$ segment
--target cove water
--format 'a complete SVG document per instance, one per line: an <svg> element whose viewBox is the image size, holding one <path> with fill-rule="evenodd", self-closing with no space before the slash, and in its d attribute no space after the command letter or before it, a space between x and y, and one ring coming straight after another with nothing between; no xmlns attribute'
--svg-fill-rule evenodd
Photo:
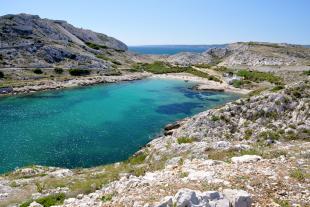
<svg viewBox="0 0 310 207"><path fill-rule="evenodd" d="M199 92L189 89L194 84L176 80L167 80L148 79L144 80L102 85L56 91L37 93L32 95L9 97L0 99L0 174L17 168L33 164L70 168L95 166L120 161L126 159L156 136L165 125L172 122L238 98L238 96L230 93L206 92Z"/></svg>

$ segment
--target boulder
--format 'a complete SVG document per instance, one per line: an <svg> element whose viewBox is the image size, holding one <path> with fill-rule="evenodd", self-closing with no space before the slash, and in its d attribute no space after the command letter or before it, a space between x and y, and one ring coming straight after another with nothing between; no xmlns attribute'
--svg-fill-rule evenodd
<svg viewBox="0 0 310 207"><path fill-rule="evenodd" d="M243 163L256 162L262 159L263 158L257 155L242 155L244 156L236 157L232 157L231 160L233 163Z"/></svg>
<svg viewBox="0 0 310 207"><path fill-rule="evenodd" d="M208 200L206 199L201 198L201 196L197 195L195 191L188 189L180 189L174 197L173 201L177 207L189 207L193 206L198 207L209 207Z"/></svg>
<svg viewBox="0 0 310 207"><path fill-rule="evenodd" d="M179 128L180 126L180 124L178 123L172 123L174 124L169 124L165 126L164 130L167 131L168 131Z"/></svg>
<svg viewBox="0 0 310 207"><path fill-rule="evenodd" d="M173 205L173 196L166 196L165 198L161 200L159 204L154 207L172 207Z"/></svg>
<svg viewBox="0 0 310 207"><path fill-rule="evenodd" d="M42 205L34 201L35 202L33 202L28 206L31 207L44 207Z"/></svg>
<svg viewBox="0 0 310 207"><path fill-rule="evenodd" d="M247 193L248 192L242 190L228 189L224 189L223 192L224 197L226 197L229 201L230 202L232 207L250 207L252 202L252 200L251 195Z"/></svg>

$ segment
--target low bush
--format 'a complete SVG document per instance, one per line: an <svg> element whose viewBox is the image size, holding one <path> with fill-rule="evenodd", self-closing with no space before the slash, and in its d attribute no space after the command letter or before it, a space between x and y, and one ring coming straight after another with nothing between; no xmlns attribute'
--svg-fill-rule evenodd
<svg viewBox="0 0 310 207"><path fill-rule="evenodd" d="M59 193L61 194L55 194L44 197L34 200L29 200L21 204L20 207L26 207L30 206L30 204L34 201L40 204L45 207L51 207L49 206L59 205L63 204L63 203L65 199L66 198L64 193Z"/></svg>
<svg viewBox="0 0 310 207"><path fill-rule="evenodd" d="M303 74L309 76L310 76L310 70L306 70L308 71L303 71Z"/></svg>
<svg viewBox="0 0 310 207"><path fill-rule="evenodd" d="M44 207L48 207L56 205L60 205L63 204L63 203L65 199L65 194L63 193L59 193L61 194L56 194L47 196L42 198L37 199L36 202L44 206Z"/></svg>
<svg viewBox="0 0 310 207"><path fill-rule="evenodd" d="M283 85L278 85L276 86L270 90L273 92L276 92L285 88Z"/></svg>
<svg viewBox="0 0 310 207"><path fill-rule="evenodd" d="M89 75L90 73L90 71L85 69L70 69L69 71L70 75L75 76L80 76Z"/></svg>
<svg viewBox="0 0 310 207"><path fill-rule="evenodd" d="M181 137L177 138L178 145L179 144L187 143L191 143L195 140L193 138L189 137Z"/></svg>
<svg viewBox="0 0 310 207"><path fill-rule="evenodd" d="M277 140L282 136L278 133L273 131L264 131L260 133L259 136L260 137L266 140L266 139Z"/></svg>
<svg viewBox="0 0 310 207"><path fill-rule="evenodd" d="M129 158L127 162L133 165L141 164L144 163L145 160L148 155L146 152L141 152L143 153L140 153Z"/></svg>
<svg viewBox="0 0 310 207"><path fill-rule="evenodd" d="M101 198L102 201L105 202L111 201L114 195L112 194L106 194L108 195L103 195Z"/></svg>
<svg viewBox="0 0 310 207"><path fill-rule="evenodd" d="M54 72L57 74L61 74L65 71L61 68L54 68Z"/></svg>
<svg viewBox="0 0 310 207"><path fill-rule="evenodd" d="M245 80L249 80L254 82L258 82L267 81L271 83L277 84L281 84L282 80L280 77L273 75L275 74L270 73L255 71L243 70L239 70L237 73L238 76L244 77Z"/></svg>
<svg viewBox="0 0 310 207"><path fill-rule="evenodd" d="M212 114L211 120L215 122L215 121L219 121L220 119L220 117L213 115Z"/></svg>
<svg viewBox="0 0 310 207"><path fill-rule="evenodd" d="M110 61L111 63L112 59L108 57L107 57L102 54L97 54L96 57L103 60L108 61Z"/></svg>
<svg viewBox="0 0 310 207"><path fill-rule="evenodd" d="M305 176L302 170L298 168L297 169L291 170L289 175L291 175L289 176L299 181L303 181L305 180Z"/></svg>
<svg viewBox="0 0 310 207"><path fill-rule="evenodd" d="M235 88L239 88L243 85L243 81L241 80L234 80L232 83L232 84Z"/></svg>
<svg viewBox="0 0 310 207"><path fill-rule="evenodd" d="M4 74L1 70L0 73L0 79L4 78Z"/></svg>
<svg viewBox="0 0 310 207"><path fill-rule="evenodd" d="M245 134L244 139L248 140L249 139L250 139L253 133L253 130L249 129L247 129L246 131L245 129Z"/></svg>
<svg viewBox="0 0 310 207"><path fill-rule="evenodd" d="M37 68L38 69L35 69L34 68L33 73L38 74L43 74L43 71L42 70Z"/></svg>
<svg viewBox="0 0 310 207"><path fill-rule="evenodd" d="M206 78L209 80L215 81L218 82L222 82L218 78L212 75L210 75L207 73L195 69L191 67L186 67L172 66L166 63L158 61L155 62L150 64L144 63L139 63L133 66L134 67L130 70L133 71L138 72L145 71L150 72L155 74L174 73L180 73L185 72L199 77Z"/></svg>
<svg viewBox="0 0 310 207"><path fill-rule="evenodd" d="M106 47L108 46L100 45L90 42L86 42L86 45L91 48L97 50L104 49L108 48Z"/></svg>
<svg viewBox="0 0 310 207"><path fill-rule="evenodd" d="M196 64L195 67L202 68L209 68L212 66L209 64L203 63L201 64Z"/></svg>

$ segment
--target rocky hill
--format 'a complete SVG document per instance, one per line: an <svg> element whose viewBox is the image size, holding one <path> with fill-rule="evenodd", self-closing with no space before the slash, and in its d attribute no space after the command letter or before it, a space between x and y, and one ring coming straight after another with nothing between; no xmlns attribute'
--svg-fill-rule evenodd
<svg viewBox="0 0 310 207"><path fill-rule="evenodd" d="M229 44L226 48L214 48L202 53L181 53L174 55L167 56L163 56L160 58L164 61L176 64L187 65L200 64L221 65L231 67L238 67L246 66L244 67L267 66L305 66L310 65L310 49L302 46L297 45L281 44L270 43L248 42L242 42L238 43Z"/></svg>
<svg viewBox="0 0 310 207"><path fill-rule="evenodd" d="M105 69L111 67L111 60L105 56L118 55L127 50L127 46L123 43L115 39L104 34L98 33L88 30L75 27L64 21L41 19L38 15L19 14L17 15L6 15L0 17L0 67L10 68L14 67L21 68L48 68L53 67L78 68L90 68Z"/></svg>

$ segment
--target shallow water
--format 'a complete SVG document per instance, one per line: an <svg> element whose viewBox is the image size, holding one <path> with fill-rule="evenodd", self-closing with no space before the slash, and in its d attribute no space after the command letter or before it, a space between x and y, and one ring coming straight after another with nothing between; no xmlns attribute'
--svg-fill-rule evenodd
<svg viewBox="0 0 310 207"><path fill-rule="evenodd" d="M118 161L126 159L158 134L166 124L238 98L237 95L227 93L207 92L202 93L189 89L194 84L176 80L161 80L148 79L138 81L101 85L58 91L37 93L32 95L11 97L0 99L0 173L28 165L35 164L72 168L79 167L89 167Z"/></svg>

